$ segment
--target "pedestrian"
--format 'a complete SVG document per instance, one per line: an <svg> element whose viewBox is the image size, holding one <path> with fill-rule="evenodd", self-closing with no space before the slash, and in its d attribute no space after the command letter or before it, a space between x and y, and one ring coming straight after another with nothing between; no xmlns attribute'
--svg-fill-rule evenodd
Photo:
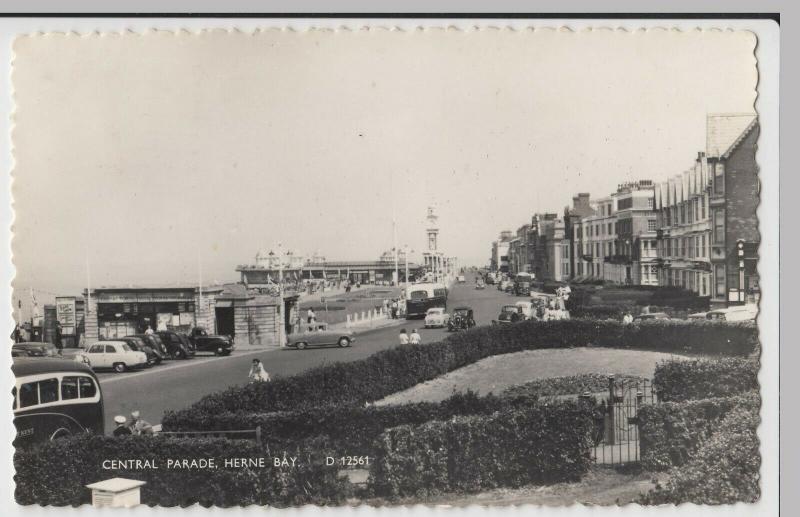
<svg viewBox="0 0 800 517"><path fill-rule="evenodd" d="M141 418L140 412L138 410L134 410L131 414L131 420L130 429L132 434L136 435L153 434L153 429L151 424Z"/></svg>
<svg viewBox="0 0 800 517"><path fill-rule="evenodd" d="M399 306L397 300L398 299L393 299L391 306L391 315L392 319L397 319L398 315L398 310Z"/></svg>
<svg viewBox="0 0 800 517"><path fill-rule="evenodd" d="M310 324L314 322L316 316L312 308L310 306L307 312L307 323Z"/></svg>
<svg viewBox="0 0 800 517"><path fill-rule="evenodd" d="M60 356L63 348L62 337L62 328L60 322L57 322L55 332L55 346Z"/></svg>
<svg viewBox="0 0 800 517"><path fill-rule="evenodd" d="M399 336L399 341L401 345L405 345L409 344L409 337L407 333L406 329L401 329Z"/></svg>
<svg viewBox="0 0 800 517"><path fill-rule="evenodd" d="M150 325L147 325L145 332L146 335L150 335L154 334L154 332Z"/></svg>
<svg viewBox="0 0 800 517"><path fill-rule="evenodd" d="M270 382L270 377L264 368L262 362L258 359L253 359L250 370L249 374L249 378L251 383L258 382Z"/></svg>
<svg viewBox="0 0 800 517"><path fill-rule="evenodd" d="M412 333L410 336L409 340L410 344L421 344L421 337L417 330L418 329L413 329Z"/></svg>
<svg viewBox="0 0 800 517"><path fill-rule="evenodd" d="M628 325L633 323L633 316L628 312L627 311L623 317L622 322L624 325Z"/></svg>
<svg viewBox="0 0 800 517"><path fill-rule="evenodd" d="M118 415L113 418L116 426L112 433L114 437L118 437L122 436L131 435L132 433L131 429L126 425L127 420L125 416L121 415Z"/></svg>

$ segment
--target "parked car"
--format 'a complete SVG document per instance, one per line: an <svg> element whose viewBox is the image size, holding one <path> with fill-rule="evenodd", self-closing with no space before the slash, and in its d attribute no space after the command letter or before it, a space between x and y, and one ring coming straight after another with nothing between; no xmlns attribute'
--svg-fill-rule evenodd
<svg viewBox="0 0 800 517"><path fill-rule="evenodd" d="M485 289L486 285L485 281L482 279L478 279L476 282L475 289L481 290Z"/></svg>
<svg viewBox="0 0 800 517"><path fill-rule="evenodd" d="M100 341L90 345L87 347L86 354L93 369L99 369L110 368L119 373L126 371L126 370L146 366L148 363L147 355L143 352L133 350L125 341Z"/></svg>
<svg viewBox="0 0 800 517"><path fill-rule="evenodd" d="M730 322L743 321L754 321L756 318L758 313L758 309L756 305L743 305L739 306L734 306L722 309L718 309L710 311L706 314L706 319L714 321L726 321Z"/></svg>
<svg viewBox="0 0 800 517"><path fill-rule="evenodd" d="M216 355L230 355L234 348L232 338L226 335L214 335L208 334L205 328L201 327L194 327L188 337L197 352L212 352Z"/></svg>
<svg viewBox="0 0 800 517"><path fill-rule="evenodd" d="M648 321L657 320L667 320L671 319L667 313L661 312L652 313L644 314L639 315L634 318L634 322Z"/></svg>
<svg viewBox="0 0 800 517"><path fill-rule="evenodd" d="M513 323L524 320L524 316L522 315L521 310L517 305L512 304L502 306L500 313L497 320L493 320L492 324L502 324Z"/></svg>
<svg viewBox="0 0 800 517"><path fill-rule="evenodd" d="M472 308L467 306L459 306L454 309L453 313L448 322L448 330L450 331L465 330L473 327L476 325Z"/></svg>
<svg viewBox="0 0 800 517"><path fill-rule="evenodd" d="M58 351L54 344L43 342L22 342L20 343L16 343L12 345L12 352L15 351L30 357L53 357L58 355Z"/></svg>
<svg viewBox="0 0 800 517"><path fill-rule="evenodd" d="M160 363L164 357L160 350L156 350L142 339L143 338L132 336L124 336L116 339L118 340L126 342L132 350L139 351L146 354L149 365L155 365Z"/></svg>
<svg viewBox="0 0 800 517"><path fill-rule="evenodd" d="M308 325L303 325L304 332L289 335L287 341L287 346L301 350L311 346L329 346L333 345L343 348L349 347L355 340L353 332L348 330L328 330L327 325L323 322L318 322L313 325L312 330L308 330Z"/></svg>
<svg viewBox="0 0 800 517"><path fill-rule="evenodd" d="M426 313L424 323L425 328L430 328L443 327L447 326L450 316L446 313L444 308L439 307L429 308Z"/></svg>
<svg viewBox="0 0 800 517"><path fill-rule="evenodd" d="M703 321L707 320L707 312L701 312L697 313L689 314L687 317L688 320L695 321L701 320Z"/></svg>
<svg viewBox="0 0 800 517"><path fill-rule="evenodd" d="M465 276L463 275L458 275L457 279L458 283L465 283L466 281Z"/></svg>
<svg viewBox="0 0 800 517"><path fill-rule="evenodd" d="M530 319L535 316L535 308L533 303L529 301L520 301L515 304L517 308L521 310L525 320Z"/></svg>
<svg viewBox="0 0 800 517"><path fill-rule="evenodd" d="M137 334L133 336L142 339L150 346L156 350L160 351L162 355L162 359L168 359L171 355L167 347L159 335L154 333L150 334Z"/></svg>
<svg viewBox="0 0 800 517"><path fill-rule="evenodd" d="M170 357L174 359L187 359L195 355L195 352L193 347L187 336L173 331L158 331L157 333L167 347Z"/></svg>

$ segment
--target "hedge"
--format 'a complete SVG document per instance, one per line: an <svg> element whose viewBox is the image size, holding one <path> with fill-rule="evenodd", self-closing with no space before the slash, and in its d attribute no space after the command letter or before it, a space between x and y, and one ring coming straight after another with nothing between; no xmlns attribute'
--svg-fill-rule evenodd
<svg viewBox="0 0 800 517"><path fill-rule="evenodd" d="M642 504L680 504L686 502L698 504L730 504L738 502L754 503L760 498L759 480L760 458L757 428L760 422L757 409L750 407L740 407L732 410L727 414L717 430L702 446L687 463L680 467L672 470L665 486L658 485L641 499Z"/></svg>
<svg viewBox="0 0 800 517"><path fill-rule="evenodd" d="M589 468L591 461L589 453L593 423L591 407L581 402L568 401L519 409L508 409L489 416L456 417L449 421L433 421L417 426L407 425L387 430L380 438L380 450L377 461L371 466L368 487L374 495L391 498L410 495L424 496L447 492L471 492L498 487L517 487L529 484L547 484L565 481L577 481Z"/></svg>
<svg viewBox="0 0 800 517"><path fill-rule="evenodd" d="M655 368L653 384L658 391L659 401L679 401L729 396L759 389L758 379L759 365L758 360L735 357L718 359L672 360L661 362Z"/></svg>
<svg viewBox="0 0 800 517"><path fill-rule="evenodd" d="M536 402L536 397L516 398L513 402L491 395L480 397L471 391L465 394L458 393L440 403L428 402L381 406L329 406L313 408L303 408L293 411L264 412L242 411L219 413L208 413L198 410L166 414L162 424L163 431L220 430L253 429L261 425L262 439L269 448L276 449L319 437L323 439L326 447L335 452L337 457L344 455L366 455L375 456L378 438L386 429L406 424L419 424L433 420L445 420L461 415L490 414L511 405L532 404Z"/></svg>
<svg viewBox="0 0 800 517"><path fill-rule="evenodd" d="M679 402L667 402L657 405L645 405L638 410L641 464L644 469L658 471L685 464L692 456L705 439L718 429L721 420L733 411L742 408L757 412L760 405L760 398L757 391L735 397L725 397Z"/></svg>
<svg viewBox="0 0 800 517"><path fill-rule="evenodd" d="M608 374L580 374L578 375L539 379L523 384L509 387L502 393L502 397L517 397L536 398L553 397L569 395L580 395L588 392L592 394L601 393L608 393ZM637 376L618 374L614 376L617 383L621 381L628 385L645 379Z"/></svg>
<svg viewBox="0 0 800 517"><path fill-rule="evenodd" d="M93 435L83 435L46 443L40 447L16 451L14 458L16 488L15 493L16 501L23 505L75 506L91 502L91 493L84 485L115 477L121 477L146 481L141 492L142 503L152 506L187 506L197 503L201 505L226 507L252 504L282 506L293 506L305 504L340 504L347 493L347 482L338 478L336 468L325 467L321 451L311 454L288 450L289 454L298 457L298 465L293 468L276 468L268 460L266 468L224 468L224 458L265 458L266 450L249 441L218 439L184 439L146 436L108 437ZM219 469L167 469L167 458L192 459L215 458ZM103 470L103 460L130 459L152 460L158 468Z"/></svg>
<svg viewBox="0 0 800 517"><path fill-rule="evenodd" d="M362 360L320 366L294 376L233 388L206 396L187 410L201 410L209 414L240 410L255 411L294 410L301 406L358 405L377 400L490 356L534 349L597 346L632 349L643 349L676 353L687 352L709 354L748 355L758 348L758 333L754 325L711 322L657 321L625 326L618 322L577 320L551 322L529 321L511 325L480 327L451 335L442 342L422 345L405 345L381 351Z"/></svg>

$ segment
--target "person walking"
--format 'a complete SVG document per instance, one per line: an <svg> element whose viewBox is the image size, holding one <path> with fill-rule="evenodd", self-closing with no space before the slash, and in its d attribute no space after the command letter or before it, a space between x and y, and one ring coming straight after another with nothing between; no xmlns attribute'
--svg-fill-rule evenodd
<svg viewBox="0 0 800 517"><path fill-rule="evenodd" d="M400 331L399 337L399 341L401 345L405 345L409 344L409 337L405 328Z"/></svg>
<svg viewBox="0 0 800 517"><path fill-rule="evenodd" d="M421 337L417 330L418 329L413 329L412 333L410 336L409 340L410 344L421 344Z"/></svg>
<svg viewBox="0 0 800 517"><path fill-rule="evenodd" d="M264 368L262 362L258 359L253 359L250 370L249 375L250 383L259 382L270 382L270 377Z"/></svg>
<svg viewBox="0 0 800 517"><path fill-rule="evenodd" d="M116 425L116 427L111 434L115 437L119 437L122 436L131 435L132 433L131 429L126 425L127 421L126 417L122 415L118 415L113 418Z"/></svg>
<svg viewBox="0 0 800 517"><path fill-rule="evenodd" d="M398 317L398 310L399 306L397 300L398 299L393 299L391 305L391 315L392 319L397 319Z"/></svg>
<svg viewBox="0 0 800 517"><path fill-rule="evenodd" d="M140 412L138 410L134 410L131 414L131 420L130 429L132 434L136 435L153 434L153 430L152 425L148 422L141 418Z"/></svg>

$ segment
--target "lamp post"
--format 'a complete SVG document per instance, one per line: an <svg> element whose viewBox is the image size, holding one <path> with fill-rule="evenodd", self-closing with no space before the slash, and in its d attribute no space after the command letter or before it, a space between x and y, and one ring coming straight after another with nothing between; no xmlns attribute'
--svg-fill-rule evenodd
<svg viewBox="0 0 800 517"><path fill-rule="evenodd" d="M405 265L405 286L407 290L409 283L409 262L408 258L410 252L413 252L413 250L409 250L409 246L406 244L404 245Z"/></svg>
<svg viewBox="0 0 800 517"><path fill-rule="evenodd" d="M277 255L279 276L278 280L279 316L283 321L280 321L279 330L279 343L282 348L285 344L285 333L286 331L285 326L285 321L288 315L282 314L286 310L284 300L283 280L284 258L282 250L282 243L279 242L277 246L278 251Z"/></svg>

